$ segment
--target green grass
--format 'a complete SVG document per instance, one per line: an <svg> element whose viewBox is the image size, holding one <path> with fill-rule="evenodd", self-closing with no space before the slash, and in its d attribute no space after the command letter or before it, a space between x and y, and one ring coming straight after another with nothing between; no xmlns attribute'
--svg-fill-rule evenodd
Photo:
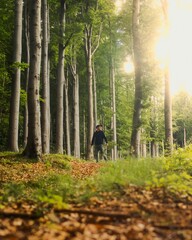
<svg viewBox="0 0 192 240"><path fill-rule="evenodd" d="M32 179L27 182L0 182L0 203L19 199L28 199L38 202L45 202L61 206L66 203L86 201L93 196L97 196L103 192L117 192L132 185L144 187L163 187L171 191L181 192L192 194L192 146L189 146L186 150L180 149L175 151L172 157L153 159L130 159L104 163L97 174L81 180L74 179L71 175L71 167L70 162L72 158L61 155L48 155L44 157L43 162L47 168L47 175L43 176L39 175L37 179ZM14 156L7 154L6 158L1 159L0 163L4 165L8 164L11 170L11 164L14 164L15 167L17 163L25 164L26 159L19 159L18 155ZM57 171L53 170L65 170L61 173ZM26 163L26 172L28 165Z"/></svg>

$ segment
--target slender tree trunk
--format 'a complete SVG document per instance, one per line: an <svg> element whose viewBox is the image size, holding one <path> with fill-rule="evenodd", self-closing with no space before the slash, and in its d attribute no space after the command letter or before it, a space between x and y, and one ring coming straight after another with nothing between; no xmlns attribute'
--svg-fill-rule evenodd
<svg viewBox="0 0 192 240"><path fill-rule="evenodd" d="M131 150L132 154L136 157L140 157L140 132L141 120L142 100L142 84L141 61L141 45L139 30L139 24L140 4L140 0L133 0L133 20L132 24L133 32L133 48L134 56L135 76L135 98L134 102L133 123L132 127L131 144Z"/></svg>
<svg viewBox="0 0 192 240"><path fill-rule="evenodd" d="M78 158L80 158L80 127L79 110L79 77L77 71L76 53L74 51L74 55L71 66L71 70L73 77L73 93L74 111L74 156Z"/></svg>
<svg viewBox="0 0 192 240"><path fill-rule="evenodd" d="M164 107L165 126L165 154L168 155L172 153L173 149L173 141L172 122L172 102L170 88L170 82L169 63L169 54L167 51L167 63L166 63L164 76L165 80L165 88ZM161 0L162 4L163 11L165 20L165 27L167 35L168 35L169 29L168 7L168 0Z"/></svg>
<svg viewBox="0 0 192 240"><path fill-rule="evenodd" d="M141 143L141 156L144 158L146 158L147 154L146 142L145 141Z"/></svg>
<svg viewBox="0 0 192 240"><path fill-rule="evenodd" d="M186 148L186 128L184 126L183 133L183 147Z"/></svg>
<svg viewBox="0 0 192 240"><path fill-rule="evenodd" d="M111 78L112 94L112 113L113 111L112 122L113 138L114 148L113 146L112 153L112 159L115 160L117 159L117 138L116 121L116 96L115 79L115 75L114 62L112 57L111 62Z"/></svg>
<svg viewBox="0 0 192 240"><path fill-rule="evenodd" d="M11 95L10 111L9 126L9 141L8 145L10 150L15 152L19 151L18 142L19 115L20 97L20 68L19 66L15 66L13 78L12 88ZM21 63L22 45L22 23L23 5L23 1L21 0L15 0L15 16L14 37L14 51L13 62L18 64Z"/></svg>
<svg viewBox="0 0 192 240"><path fill-rule="evenodd" d="M156 148L157 142L156 144L157 139L157 135L158 127L157 123L158 115L157 109L158 109L157 101L156 97L152 96L151 98L151 102L152 108L151 108L150 125L151 129L150 130L150 138L152 139L150 143L151 145L151 149L150 153L152 158L156 157L157 153L156 155Z"/></svg>
<svg viewBox="0 0 192 240"><path fill-rule="evenodd" d="M42 95L43 101L41 105L42 107L42 112L41 110L42 116L42 122L41 120L42 126L42 152L46 154L50 152L50 118L49 120L50 114L50 109L49 102L50 104L49 97L49 84L48 63L48 14L48 7L47 0L43 0L42 11L42 16L43 21L42 25L43 27L42 54Z"/></svg>
<svg viewBox="0 0 192 240"><path fill-rule="evenodd" d="M28 0L25 0L24 6L25 8L24 18L25 20L24 26L25 30L25 40L26 46L25 44L26 52L26 60L25 60L28 65L30 64L30 46L29 25L29 7ZM28 105L26 101L25 105L24 116L24 148L25 148L27 144L28 132ZM29 68L27 68L25 74L25 88L26 94L28 91L29 73Z"/></svg>
<svg viewBox="0 0 192 240"><path fill-rule="evenodd" d="M98 121L97 118L98 118L97 115L97 93L96 80L95 65L93 60L93 68L92 66L93 72L93 91L94 105L94 125L96 126L98 122L96 121Z"/></svg>
<svg viewBox="0 0 192 240"><path fill-rule="evenodd" d="M86 121L86 115L84 110L83 117L83 147L85 158L86 156L86 151L87 139L86 135L87 136Z"/></svg>
<svg viewBox="0 0 192 240"><path fill-rule="evenodd" d="M65 20L66 4L65 0L60 0L60 35L59 52L58 67L57 86L57 101L56 120L56 152L59 153L63 154L63 120L64 108L63 104L64 100L64 84L65 80L64 71L64 58L65 56L64 51L64 47L65 27Z"/></svg>
<svg viewBox="0 0 192 240"><path fill-rule="evenodd" d="M64 88L65 96L65 121L66 125L65 123L66 129L65 128L66 136L66 146L67 154L70 155L71 155L71 151L70 136L70 120L69 107L69 103L68 88L68 75L65 80Z"/></svg>
<svg viewBox="0 0 192 240"><path fill-rule="evenodd" d="M30 3L30 67L29 74L28 97L28 103L29 121L28 138L27 145L24 151L24 155L29 157L36 158L40 158L42 153L41 136L40 115L39 92L40 73L41 57L41 37L40 39L41 33L41 0L37 1L31 0Z"/></svg>
<svg viewBox="0 0 192 240"><path fill-rule="evenodd" d="M155 143L155 157L159 157L159 143Z"/></svg>
<svg viewBox="0 0 192 240"><path fill-rule="evenodd" d="M74 110L74 156L78 158L80 158L80 128L79 111L79 77L80 76L76 75L76 79L74 79Z"/></svg>
<svg viewBox="0 0 192 240"><path fill-rule="evenodd" d="M168 67L165 71L165 94L164 105L165 123L165 153L169 155L170 154L172 153L173 147L173 141L172 124L172 102L170 90L170 82L169 71Z"/></svg>
<svg viewBox="0 0 192 240"><path fill-rule="evenodd" d="M156 155L155 142L153 139L150 144L151 144L151 156L153 159Z"/></svg>
<svg viewBox="0 0 192 240"><path fill-rule="evenodd" d="M92 28L91 26L87 26L85 30L85 52L86 64L87 72L88 90L88 123L87 142L87 149L86 158L89 159L90 159L92 154L91 141L93 134L94 128L93 105L93 85L92 66L92 42L91 44L92 38Z"/></svg>

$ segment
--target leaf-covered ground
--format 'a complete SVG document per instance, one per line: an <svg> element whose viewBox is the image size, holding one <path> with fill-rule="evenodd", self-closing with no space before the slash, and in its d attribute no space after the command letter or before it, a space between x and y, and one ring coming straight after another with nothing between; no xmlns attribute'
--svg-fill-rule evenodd
<svg viewBox="0 0 192 240"><path fill-rule="evenodd" d="M148 189L133 185L123 186L116 184L116 190L101 193L91 197L88 202L75 202L71 201L66 207L44 202L39 202L24 198L14 200L8 197L7 201L2 201L0 212L0 240L18 240L22 239L33 240L89 240L93 239L108 240L122 240L126 239L135 240L162 240L166 239L183 240L192 240L192 197L188 194L169 193L165 188L154 188ZM92 162L69 161L67 167L52 161L51 165L44 162L39 163L15 162L0 159L0 181L1 187L10 182L29 182L40 177L46 177L51 171L61 174L65 174L70 168L70 173L77 182L92 176L94 177L104 163L97 164Z"/></svg>

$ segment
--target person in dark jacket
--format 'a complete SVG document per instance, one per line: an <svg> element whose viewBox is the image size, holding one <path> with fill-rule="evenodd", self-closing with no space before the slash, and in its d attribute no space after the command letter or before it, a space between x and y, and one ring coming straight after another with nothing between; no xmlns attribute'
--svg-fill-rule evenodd
<svg viewBox="0 0 192 240"><path fill-rule="evenodd" d="M102 125L101 124L96 126L96 131L94 132L91 144L93 146L94 144L94 156L96 160L97 163L99 159L99 152L101 153L101 157L103 157L106 161L107 159L107 155L106 157L105 151L103 145L104 143L108 144L107 139L102 129Z"/></svg>

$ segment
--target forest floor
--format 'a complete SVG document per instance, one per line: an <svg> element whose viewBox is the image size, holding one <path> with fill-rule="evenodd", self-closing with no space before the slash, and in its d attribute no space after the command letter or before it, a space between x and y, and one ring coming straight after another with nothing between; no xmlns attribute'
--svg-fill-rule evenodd
<svg viewBox="0 0 192 240"><path fill-rule="evenodd" d="M87 178L94 178L98 172L106 163L102 162L98 164L91 162L73 160L68 162L67 167L61 167L56 161L50 165L44 162L31 162L7 160L7 157L0 157L0 240L87 240L97 239L104 240L166 240L170 239L179 240L192 240L192 196L189 194L171 193L166 187L150 187L138 186L131 184L124 186L117 184L113 190L98 192L85 200L77 201L73 196L66 204L61 203L61 199L55 195L55 201L49 199L49 194L43 201L42 196L39 201L34 198L30 199L30 190L38 181L38 188L49 188L50 180L44 184L43 182L39 183L39 179L46 179L47 174L53 173L64 174L70 169L70 173L77 184ZM23 191L22 187L18 187L20 182L28 188ZM76 192L77 197L81 194ZM34 179L38 180L35 184Z"/></svg>

